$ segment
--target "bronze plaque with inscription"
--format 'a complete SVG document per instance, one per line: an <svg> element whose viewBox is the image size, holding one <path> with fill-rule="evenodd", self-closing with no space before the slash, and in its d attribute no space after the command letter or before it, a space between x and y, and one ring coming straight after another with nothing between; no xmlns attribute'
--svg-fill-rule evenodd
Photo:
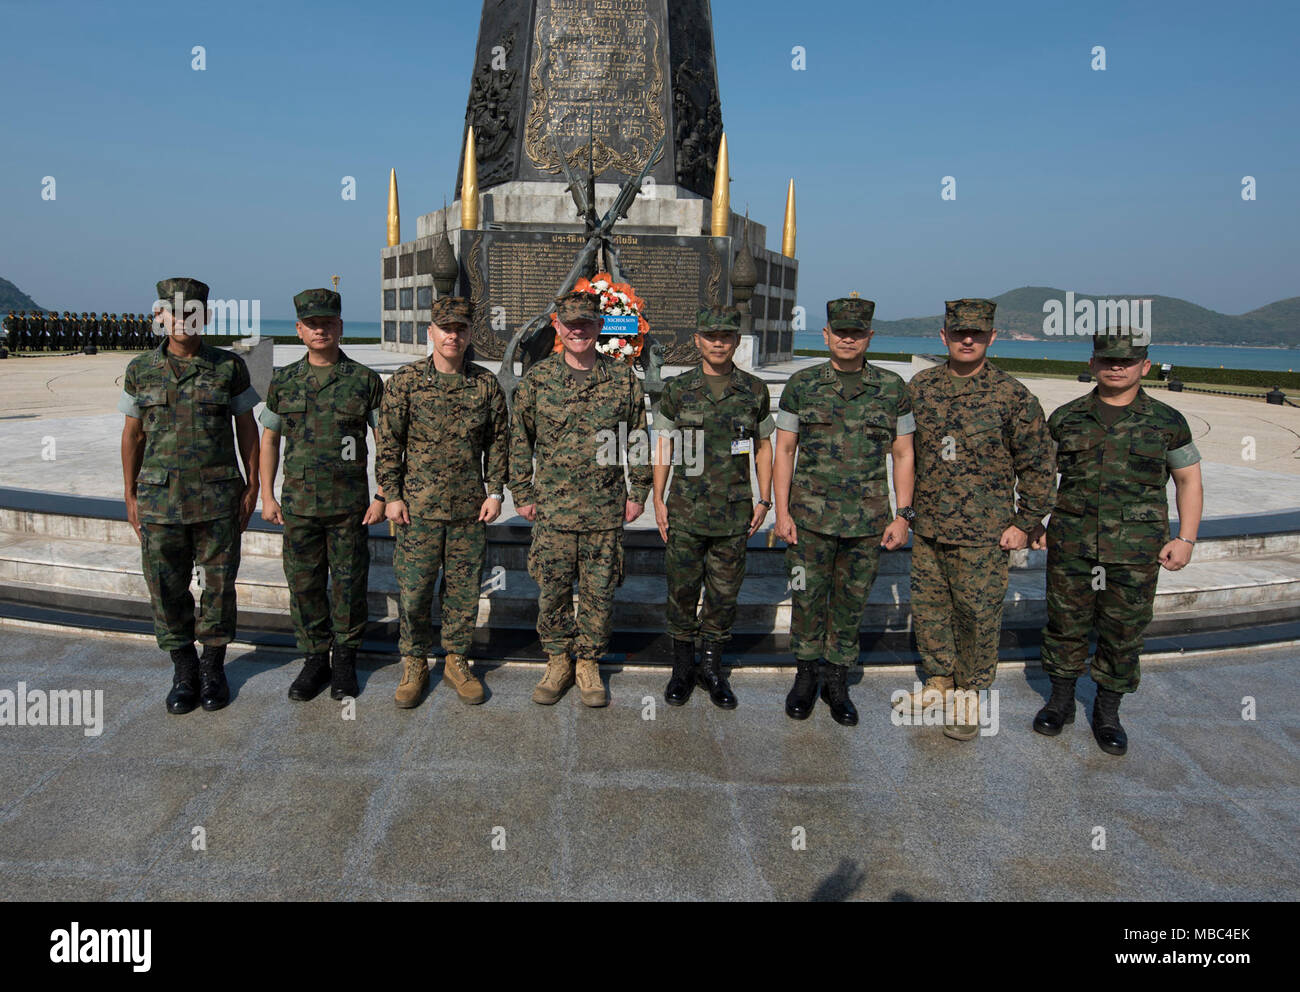
<svg viewBox="0 0 1300 992"><path fill-rule="evenodd" d="M477 356L499 360L512 336L522 326L553 305L554 296L586 241L582 234L505 231L464 231L460 233L461 293L474 301L475 319L471 335ZM697 359L692 340L698 307L729 302L730 238L614 234L623 276L646 303L645 315L655 340L664 346L668 364L686 364Z"/></svg>

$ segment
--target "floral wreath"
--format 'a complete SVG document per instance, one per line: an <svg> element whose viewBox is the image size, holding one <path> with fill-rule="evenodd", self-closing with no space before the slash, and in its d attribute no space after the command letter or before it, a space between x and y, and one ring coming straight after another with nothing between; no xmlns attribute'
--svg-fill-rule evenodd
<svg viewBox="0 0 1300 992"><path fill-rule="evenodd" d="M601 316L636 316L638 333L632 336L603 332L596 344L596 350L601 354L621 362L635 361L641 354L650 326L643 315L644 303L629 283L613 283L610 273L597 273L593 279L580 278L573 288L573 292L583 292L597 295ZM557 333L553 350L557 354L563 350L563 343ZM558 316L553 312L552 319Z"/></svg>

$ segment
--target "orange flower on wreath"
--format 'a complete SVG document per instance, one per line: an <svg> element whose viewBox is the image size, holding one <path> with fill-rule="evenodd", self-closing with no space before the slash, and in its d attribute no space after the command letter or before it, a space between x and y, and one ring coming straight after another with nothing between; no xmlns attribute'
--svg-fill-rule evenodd
<svg viewBox="0 0 1300 992"><path fill-rule="evenodd" d="M623 348L631 347L630 353L614 354L602 353L621 361L633 361L641 354L650 325L643 315L645 304L629 283L615 283L609 273L597 273L593 279L579 278L572 291L589 293L597 296L599 309L603 315L636 315L638 324L638 333L634 336L614 339L624 342ZM563 344L558 334L552 352L557 353L563 350ZM551 315L553 321L557 315L554 311ZM614 336L603 334L604 339Z"/></svg>

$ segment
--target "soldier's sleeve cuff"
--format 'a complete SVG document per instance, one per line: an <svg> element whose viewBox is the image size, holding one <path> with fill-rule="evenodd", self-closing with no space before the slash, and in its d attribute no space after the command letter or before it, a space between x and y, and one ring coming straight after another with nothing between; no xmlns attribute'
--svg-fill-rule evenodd
<svg viewBox="0 0 1300 992"><path fill-rule="evenodd" d="M230 406L233 416L239 416L253 409L262 400L254 388L250 387L232 399Z"/></svg>
<svg viewBox="0 0 1300 992"><path fill-rule="evenodd" d="M1200 462L1201 456L1194 443L1191 442L1177 449L1172 450L1167 453L1167 464L1169 469L1174 470L1185 468Z"/></svg>
<svg viewBox="0 0 1300 992"><path fill-rule="evenodd" d="M775 429L775 421L770 414L759 423L757 430L757 434L760 439L768 438L772 435Z"/></svg>
<svg viewBox="0 0 1300 992"><path fill-rule="evenodd" d="M1037 517L1027 514L1018 514L1013 521L1014 525L1023 531L1027 534L1031 534L1042 523L1042 517Z"/></svg>
<svg viewBox="0 0 1300 992"><path fill-rule="evenodd" d="M372 409L367 416L367 422L370 427L374 428L378 427L378 409Z"/></svg>
<svg viewBox="0 0 1300 992"><path fill-rule="evenodd" d="M531 505L534 499L531 485L518 487L511 485L508 487L516 507Z"/></svg>
<svg viewBox="0 0 1300 992"><path fill-rule="evenodd" d="M131 395L124 390L121 395L118 402L117 407L119 411L127 416L137 419L142 419L142 412Z"/></svg>
<svg viewBox="0 0 1300 992"><path fill-rule="evenodd" d="M264 406L258 418L263 427L267 429L278 433L282 433L283 422L282 417L270 410L270 408Z"/></svg>
<svg viewBox="0 0 1300 992"><path fill-rule="evenodd" d="M675 421L665 415L661 412L656 412L653 425L656 430L665 432L674 430L676 426Z"/></svg>
<svg viewBox="0 0 1300 992"><path fill-rule="evenodd" d="M776 415L775 422L776 428L795 433L799 433L799 419L798 415L785 410L779 410Z"/></svg>
<svg viewBox="0 0 1300 992"><path fill-rule="evenodd" d="M897 418L896 428L895 432L896 436L901 436L915 433L915 415L910 412Z"/></svg>

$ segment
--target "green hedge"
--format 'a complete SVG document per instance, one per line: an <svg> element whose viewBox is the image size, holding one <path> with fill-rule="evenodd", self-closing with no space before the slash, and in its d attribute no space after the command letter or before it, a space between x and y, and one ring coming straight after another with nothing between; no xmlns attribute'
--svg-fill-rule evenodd
<svg viewBox="0 0 1300 992"><path fill-rule="evenodd" d="M227 348L245 339L245 336L221 336L204 334L203 338L204 342L216 347ZM360 345L381 344L381 339L377 337L350 337L345 335L341 341L341 346L345 348L350 345ZM276 344L301 344L300 338L296 335L264 335L263 339L268 337Z"/></svg>

